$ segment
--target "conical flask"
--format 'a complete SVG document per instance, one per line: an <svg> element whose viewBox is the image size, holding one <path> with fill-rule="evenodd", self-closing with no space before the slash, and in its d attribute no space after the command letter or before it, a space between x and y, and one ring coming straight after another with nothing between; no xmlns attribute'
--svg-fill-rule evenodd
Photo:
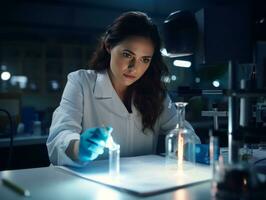
<svg viewBox="0 0 266 200"><path fill-rule="evenodd" d="M178 168L179 169L187 169L195 165L195 149L196 143L200 143L200 142L194 131L192 127L189 127L184 124L186 124L185 119L185 108L187 104L186 102L179 102L175 103L177 107L177 112L179 120L175 128L168 134L167 135L165 140L166 154L166 159L172 163L174 163Z"/></svg>

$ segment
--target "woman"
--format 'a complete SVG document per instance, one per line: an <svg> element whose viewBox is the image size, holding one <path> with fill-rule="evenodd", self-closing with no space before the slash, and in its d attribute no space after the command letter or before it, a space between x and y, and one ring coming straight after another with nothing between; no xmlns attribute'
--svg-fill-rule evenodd
<svg viewBox="0 0 266 200"><path fill-rule="evenodd" d="M163 62L160 50L160 38L157 28L146 14L139 12L127 12L118 17L109 27L103 36L97 49L91 61L89 70L79 70L68 75L68 81L64 90L60 105L54 112L50 133L47 143L49 156L52 163L58 165L64 165L81 166L98 157L104 158L104 147L110 131L115 142L120 144L121 156L132 156L155 153L158 135L165 134L175 127L177 123L177 114L175 108L167 95L165 86L161 81L162 76L167 73L167 67Z"/></svg>

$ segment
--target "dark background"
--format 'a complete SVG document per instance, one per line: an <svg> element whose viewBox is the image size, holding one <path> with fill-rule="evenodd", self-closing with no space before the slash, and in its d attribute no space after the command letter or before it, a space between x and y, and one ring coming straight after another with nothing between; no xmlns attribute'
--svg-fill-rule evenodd
<svg viewBox="0 0 266 200"><path fill-rule="evenodd" d="M59 103L68 73L81 68L86 68L89 59L97 43L99 37L113 20L123 12L133 10L139 10L147 13L159 27L161 33L163 22L170 13L177 10L189 10L196 13L203 8L210 10L217 6L232 5L236 6L245 5L249 11L246 17L249 21L247 33L251 35L248 41L239 41L244 43L248 42L251 46L247 50L251 52L252 60L242 63L238 70L238 75L248 79L253 63L257 64L258 75L257 82L260 88L266 88L265 76L266 54L266 5L263 0L250 1L237 0L233 1L227 0L166 0L162 1L154 0L137 1L133 0L114 0L110 1L88 0L20 0L16 1L0 1L0 66L6 66L8 71L14 76L26 76L28 80L27 85L21 89L18 85L0 80L0 105L11 112L16 131L19 123L24 123L24 133L19 134L33 135L32 124L36 120L41 121L43 137L48 134L52 113ZM213 103L218 103L221 109L227 109L227 102L225 97L221 96L207 98L198 96L187 98L180 96L176 93L178 86L188 86L205 89L215 89L212 84L213 80L220 79L220 88L226 88L228 79L227 62L211 62L205 64L191 56L192 67L188 69L174 67L172 63L173 59L164 58L171 72L167 82L167 86L174 101L185 100L189 102L186 119L191 122L203 142L207 141L208 130L212 125L212 118L201 118L201 110L210 109ZM13 149L12 168L23 168L45 166L49 165L45 144L18 146ZM206 42L218 40L224 30L222 28L232 18L228 12L224 21L221 17L218 21L211 21L216 28L216 32L205 38ZM6 137L9 130L7 118L0 112L0 139ZM4 169L6 165L9 147L0 147L0 169ZM219 52L219 55L224 55L219 46L214 46L208 52ZM227 122L225 118L221 123L221 128L226 129ZM210 60L216 56L208 53ZM238 24L235 25L238 32ZM200 79L199 83L194 80Z"/></svg>

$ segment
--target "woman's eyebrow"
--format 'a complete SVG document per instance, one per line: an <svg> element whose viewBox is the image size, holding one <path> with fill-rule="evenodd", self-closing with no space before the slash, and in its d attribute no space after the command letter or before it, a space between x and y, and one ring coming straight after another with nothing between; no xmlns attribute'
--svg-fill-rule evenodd
<svg viewBox="0 0 266 200"><path fill-rule="evenodd" d="M132 51L128 49L125 49L122 51L126 51L134 55L136 54Z"/></svg>
<svg viewBox="0 0 266 200"><path fill-rule="evenodd" d="M148 58L152 58L152 56L144 56L142 57Z"/></svg>
<svg viewBox="0 0 266 200"><path fill-rule="evenodd" d="M126 51L134 55L136 55L134 52L128 49L124 49L123 51ZM152 58L152 56L147 55L149 56L144 56L142 57L148 58Z"/></svg>

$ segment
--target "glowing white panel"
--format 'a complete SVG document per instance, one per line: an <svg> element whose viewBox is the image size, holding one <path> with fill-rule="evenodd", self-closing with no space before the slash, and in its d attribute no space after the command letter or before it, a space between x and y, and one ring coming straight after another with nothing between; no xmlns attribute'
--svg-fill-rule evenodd
<svg viewBox="0 0 266 200"><path fill-rule="evenodd" d="M190 61L180 60L174 60L173 65L178 67L182 67L189 68L191 66L191 62Z"/></svg>
<svg viewBox="0 0 266 200"><path fill-rule="evenodd" d="M5 81L9 80L11 76L11 74L9 72L5 71L1 73L1 79Z"/></svg>

